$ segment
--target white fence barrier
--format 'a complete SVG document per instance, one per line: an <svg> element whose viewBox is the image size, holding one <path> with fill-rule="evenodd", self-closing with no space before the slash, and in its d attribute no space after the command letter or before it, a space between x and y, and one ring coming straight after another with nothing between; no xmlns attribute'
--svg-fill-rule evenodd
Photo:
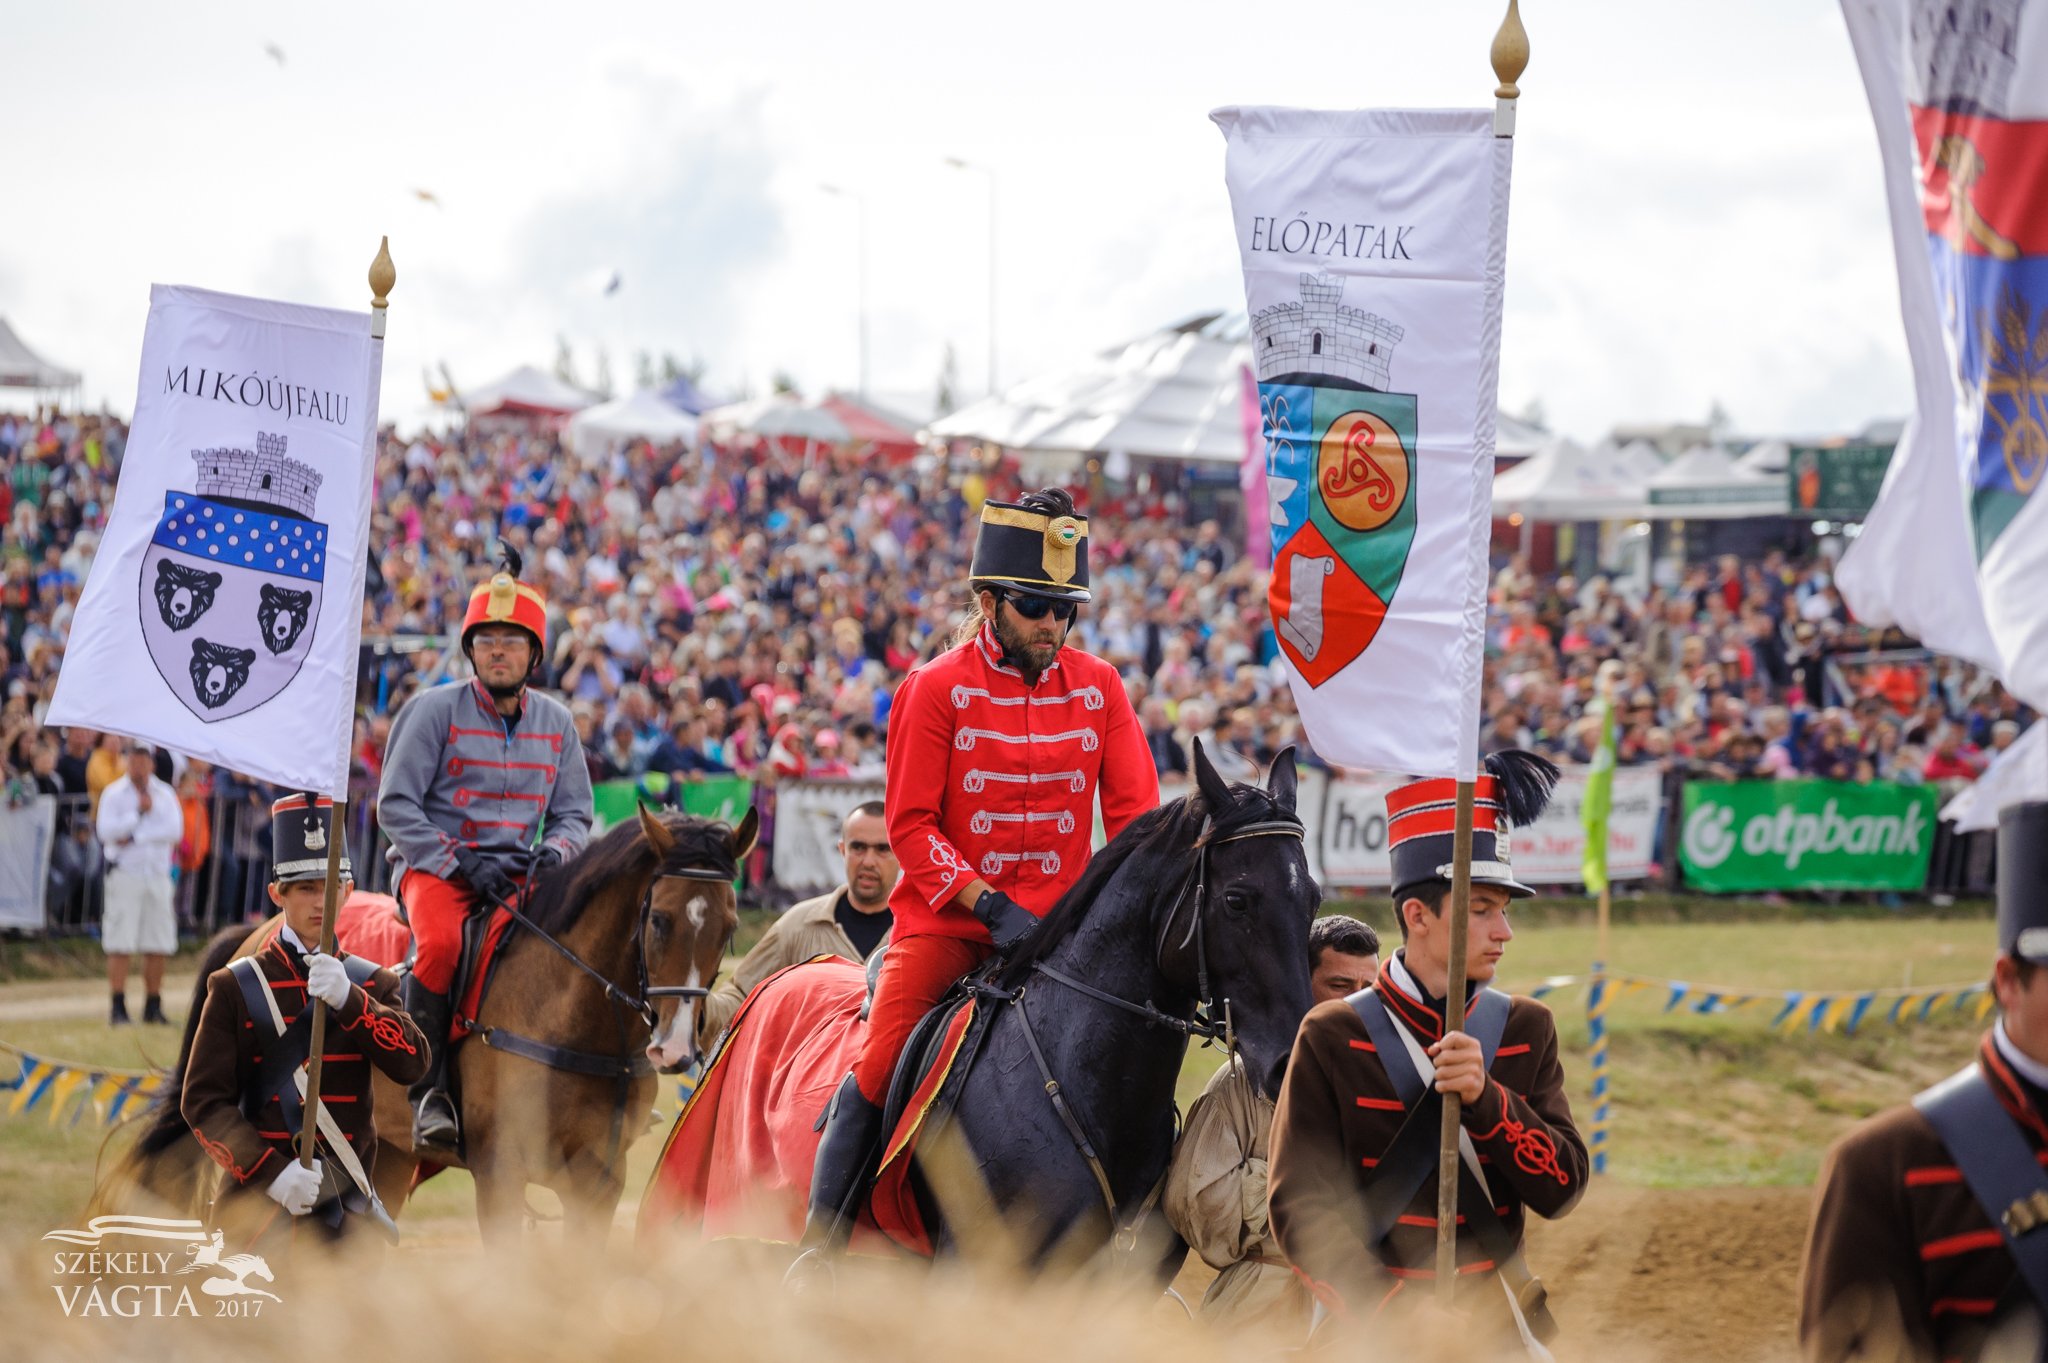
<svg viewBox="0 0 2048 1363"><path fill-rule="evenodd" d="M1400 780L1375 777L1332 778L1319 768L1301 771L1296 808L1304 821L1311 874L1327 887L1391 889L1384 797ZM773 869L777 882L794 892L817 893L839 882L844 870L834 848L843 814L861 802L883 798L880 782L797 781L776 786ZM1547 812L1535 825L1512 833L1512 860L1523 881L1545 885L1579 884L1584 846L1579 810L1586 788L1586 768L1567 767ZM1647 878L1664 794L1657 770L1622 768L1615 772L1609 846L1609 876L1617 882ZM1162 782L1162 801L1187 794L1186 781Z"/></svg>

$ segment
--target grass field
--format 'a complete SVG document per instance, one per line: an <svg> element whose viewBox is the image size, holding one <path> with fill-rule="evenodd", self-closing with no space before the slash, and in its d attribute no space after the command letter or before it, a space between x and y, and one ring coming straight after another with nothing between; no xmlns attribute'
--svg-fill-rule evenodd
<svg viewBox="0 0 2048 1363"><path fill-rule="evenodd" d="M1854 1036L1772 1031L1768 1007L1712 1016L1665 1011L1660 990L1618 1000L1610 1015L1612 1091L1611 1172L1617 1183L1656 1189L1810 1184L1826 1144L1856 1119L1904 1098L1967 1060L1980 1024L1951 1014L1905 1027L1870 1021ZM1613 970L1739 988L1829 990L1970 983L1985 976L1991 953L1989 923L1976 917L1624 923L1613 930ZM141 1067L170 1063L177 1043L176 1029L105 1027L103 988L46 956L28 960L17 950L4 964L15 983L0 983L0 1042L48 1057L94 1065ZM41 1112L0 1120L0 1237L30 1237L73 1216L87 1193L105 1133L90 1121L54 1127ZM1584 974L1596 946L1593 927L1576 922L1572 906L1550 902L1519 933L1503 966L1502 983L1522 990L1551 975ZM462 1233L471 1207L466 1175L442 1175L424 1188L408 1217L416 1227ZM1589 1095L1583 991L1553 993L1572 1092ZM1192 1050L1180 1086L1184 1106L1219 1063L1216 1051ZM659 1140L638 1144L628 1198L636 1195ZM174 1015L181 1014L191 986L188 961L167 992ZM677 1105L671 1089L660 1103L663 1128ZM1590 1097L1579 1098L1581 1127L1590 1118ZM0 1054L0 1077L12 1075L11 1057Z"/></svg>

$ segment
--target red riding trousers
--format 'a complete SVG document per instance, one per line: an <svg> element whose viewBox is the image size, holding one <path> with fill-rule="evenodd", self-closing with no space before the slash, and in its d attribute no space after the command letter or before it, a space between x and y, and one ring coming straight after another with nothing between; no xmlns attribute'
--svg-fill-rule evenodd
<svg viewBox="0 0 2048 1363"><path fill-rule="evenodd" d="M879 1107L884 1101L897 1063L911 1032L956 980L984 962L994 951L990 944L958 937L922 934L892 940L885 953L873 997L873 1005L853 1071L863 1096Z"/></svg>
<svg viewBox="0 0 2048 1363"><path fill-rule="evenodd" d="M399 893L407 914L415 944L412 973L422 986L436 994L446 994L452 986L454 973L460 958L464 922L471 911L479 906L479 895L465 883L448 881L416 869L408 869L400 881ZM492 935L501 934L510 918L498 913Z"/></svg>

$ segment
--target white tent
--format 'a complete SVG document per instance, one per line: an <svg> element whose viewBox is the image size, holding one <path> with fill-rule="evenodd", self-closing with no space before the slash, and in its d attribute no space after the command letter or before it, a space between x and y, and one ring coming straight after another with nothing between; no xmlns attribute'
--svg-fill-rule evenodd
<svg viewBox="0 0 2048 1363"><path fill-rule="evenodd" d="M1643 514L1643 478L1631 476L1616 450L1606 444L1591 452L1566 438L1553 438L1531 458L1494 478L1493 511L1496 516L1521 515L1526 521L1567 522L1638 518Z"/></svg>
<svg viewBox="0 0 2048 1363"><path fill-rule="evenodd" d="M558 414L569 414L591 407L600 400L595 396L531 365L519 367L499 380L460 395L462 405L472 417L503 411Z"/></svg>
<svg viewBox="0 0 2048 1363"><path fill-rule="evenodd" d="M1109 454L1237 465L1246 451L1241 373L1251 354L1238 326L1215 316L1202 316L1029 379L937 421L928 429L935 437L985 440L1018 451Z"/></svg>
<svg viewBox="0 0 2048 1363"><path fill-rule="evenodd" d="M1733 456L1717 446L1699 445L1680 456L1648 481L1648 504L1642 514L1651 519L1735 519L1786 515L1789 510L1784 479L1741 468Z"/></svg>
<svg viewBox="0 0 2048 1363"><path fill-rule="evenodd" d="M1666 460L1654 444L1645 440L1637 440L1614 448L1612 458L1619 479L1639 488L1645 487L1650 479L1663 471L1667 465Z"/></svg>
<svg viewBox="0 0 2048 1363"><path fill-rule="evenodd" d="M52 364L31 350L18 336L4 318L0 318L0 387L22 387L36 389L61 389L78 387L82 381L79 373Z"/></svg>
<svg viewBox="0 0 2048 1363"><path fill-rule="evenodd" d="M1020 452L1050 455L1156 458L1235 467L1246 451L1243 374L1253 359L1243 314L1202 315L1029 379L932 423L927 433L936 438L982 440ZM1497 422L1496 457L1507 459L1530 456L1551 437L1525 422L1502 413Z"/></svg>
<svg viewBox="0 0 2048 1363"><path fill-rule="evenodd" d="M790 394L774 394L764 397L746 400L705 411L700 419L704 426L715 431L747 433L764 437L785 437L825 444L842 444L851 438L849 428L837 415L821 407L808 404Z"/></svg>
<svg viewBox="0 0 2048 1363"><path fill-rule="evenodd" d="M584 458L592 457L605 449L635 439L663 442L694 440L698 427L697 419L665 402L655 391L642 389L630 395L587 408L570 418L565 434L570 448Z"/></svg>
<svg viewBox="0 0 2048 1363"><path fill-rule="evenodd" d="M1526 420L1497 410L1496 421L1495 450L1496 460L1518 460L1532 457L1542 448L1556 438L1548 432Z"/></svg>
<svg viewBox="0 0 2048 1363"><path fill-rule="evenodd" d="M1777 440L1765 440L1759 442L1737 459L1737 467L1750 473L1770 476L1781 480L1785 478L1790 457L1790 449L1788 443Z"/></svg>

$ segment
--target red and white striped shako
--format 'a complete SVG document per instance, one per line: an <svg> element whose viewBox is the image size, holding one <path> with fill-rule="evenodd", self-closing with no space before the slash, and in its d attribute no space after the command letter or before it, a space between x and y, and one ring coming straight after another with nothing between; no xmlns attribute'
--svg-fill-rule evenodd
<svg viewBox="0 0 2048 1363"><path fill-rule="evenodd" d="M1475 783L1471 883L1500 886L1514 897L1531 897L1535 892L1516 879L1511 864L1512 828L1532 824L1547 803L1558 777L1558 768L1540 756L1516 749L1488 755ZM1424 778L1397 788L1387 794L1388 836L1394 891L1425 881L1452 879L1457 782L1450 778Z"/></svg>

